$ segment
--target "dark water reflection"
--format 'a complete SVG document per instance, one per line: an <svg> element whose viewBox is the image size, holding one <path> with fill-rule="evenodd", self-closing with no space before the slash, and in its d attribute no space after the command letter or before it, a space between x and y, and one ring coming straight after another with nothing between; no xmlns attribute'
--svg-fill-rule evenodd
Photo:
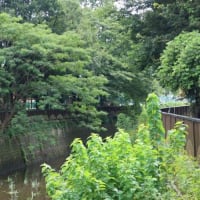
<svg viewBox="0 0 200 200"><path fill-rule="evenodd" d="M44 179L41 173L41 167L38 165L36 165L20 171L14 172L8 176L0 177L0 200L50 200L47 195L46 192ZM52 161L47 164L49 164L53 167L57 169L61 168L60 167L63 163L65 159L66 158L60 158L55 161Z"/></svg>
<svg viewBox="0 0 200 200"><path fill-rule="evenodd" d="M11 173L11 174L3 176L0 176L0 200L50 200L47 195L46 193L45 184L44 178L41 173L41 169L40 165L34 165L34 166L26 168L26 169ZM85 142L88 137L91 133L87 130L83 131L84 130L76 129L78 130L73 130L73 132L68 135L69 140L70 139L69 143L71 143L72 142L74 138L81 138ZM54 169L60 169L60 167L64 162L66 158L66 156L65 156L61 158L56 158L56 160L47 162L47 164L51 165ZM113 123L108 123L110 124L106 126L107 130L107 131L100 134L103 138L107 137L108 136L112 136L116 131L115 127L114 127Z"/></svg>

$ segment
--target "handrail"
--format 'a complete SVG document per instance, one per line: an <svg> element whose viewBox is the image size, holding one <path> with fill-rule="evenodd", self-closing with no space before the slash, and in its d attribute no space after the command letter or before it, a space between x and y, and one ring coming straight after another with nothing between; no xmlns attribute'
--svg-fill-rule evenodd
<svg viewBox="0 0 200 200"><path fill-rule="evenodd" d="M169 107L163 108L162 107L161 112L171 113L181 115L187 116L191 116L191 110L190 106L176 106L174 107Z"/></svg>
<svg viewBox="0 0 200 200"><path fill-rule="evenodd" d="M188 153L192 156L197 157L197 158L200 157L200 119L188 116L180 115L172 113L162 112L161 110L163 123L167 136L169 130L173 129L175 124L177 121L181 121L185 124L187 125L187 131L188 133L186 139L186 149Z"/></svg>
<svg viewBox="0 0 200 200"><path fill-rule="evenodd" d="M164 116L165 115L176 117L180 119L187 120L200 123L200 119L198 118L191 117L182 115L175 114L171 113L161 112Z"/></svg>

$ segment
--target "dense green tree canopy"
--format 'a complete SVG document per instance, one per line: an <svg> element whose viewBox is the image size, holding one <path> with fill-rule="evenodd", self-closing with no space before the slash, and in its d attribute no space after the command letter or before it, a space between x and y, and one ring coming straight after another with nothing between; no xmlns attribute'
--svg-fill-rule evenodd
<svg viewBox="0 0 200 200"><path fill-rule="evenodd" d="M130 58L132 53L135 49L135 45L130 39L130 31L127 30L120 12L113 3L113 1L104 1L103 5L97 7L91 12L90 8L88 12L84 11L84 17L79 30L84 39L91 45L89 45L93 52L92 59L92 63L89 68L94 71L96 75L102 74L108 79L107 90L110 95L109 97L109 101L113 102L124 103L132 101L137 105L143 100L145 99L148 89L149 83L142 72L138 71L134 64ZM86 30L83 32L82 30Z"/></svg>
<svg viewBox="0 0 200 200"><path fill-rule="evenodd" d="M141 1L135 0L125 0L124 2L125 6L121 10L122 13L126 20L126 25L128 25L131 30L132 34L132 38L138 45L138 51L135 52L133 59L134 63L141 69L156 69L160 64L159 58L166 45L166 43L174 39L174 37L181 33L183 31L188 31L199 30L199 26L200 10L199 1L197 0L190 1L186 0L182 1L174 0L176 1L154 0L145 0Z"/></svg>
<svg viewBox="0 0 200 200"><path fill-rule="evenodd" d="M87 111L88 126L90 126L90 122L99 114L94 106L98 101L98 96L104 96L106 93L102 90L106 79L102 76L95 76L92 71L88 71L87 67L91 61L90 52L85 48L85 44L76 33L71 32L61 35L53 34L46 26L42 25L35 26L35 25L28 23L20 23L19 18L13 18L5 14L1 14L0 18L1 22L0 29L0 39L1 43L0 54L1 72L0 76L1 100L0 107L9 114L2 126L3 129L11 119L13 114L17 112L17 106L29 98L33 98L37 100L38 106L43 109L48 108L54 109L57 108L67 108L73 114L75 111L79 117L83 117ZM99 125L100 121L96 121L94 127L95 128ZM92 118L89 117L91 113Z"/></svg>
<svg viewBox="0 0 200 200"><path fill-rule="evenodd" d="M200 32L190 32L188 33L183 33L176 37L173 41L169 42L161 58L161 66L158 71L158 75L161 83L164 87L167 87L173 91L178 91L176 90L181 89L190 100L195 101L195 104L200 105L200 47ZM198 107L196 115L199 117L200 115L199 109Z"/></svg>
<svg viewBox="0 0 200 200"><path fill-rule="evenodd" d="M124 29L119 19L117 10L112 1L106 1L100 5L95 5L95 9L85 7L81 8L80 4L76 1L67 0L69 1L55 1L54 3L50 1L38 2L40 1L23 2L19 1L11 2L1 1L1 12L5 11L15 16L21 16L21 20L15 18L11 18L3 14L0 33L1 35L1 62L4 67L2 74L2 100L1 109L9 111L13 110L12 114L8 116L2 127L7 126L16 111L15 104L22 100L24 103L27 98L33 98L37 100L37 105L39 108L46 109L64 108L62 104L65 103L67 108L72 114L76 112L76 116L82 117L84 125L90 126L90 115L98 116L97 108L90 106L100 102L101 103L110 102L125 103L125 99L133 101L138 104L140 96L144 98L146 94L146 87L141 86L140 82L144 75L135 75L136 71L127 64L126 60L131 44L128 40L129 36ZM48 27L49 27L56 33L62 34L59 36L51 32ZM101 121L96 121L95 128L99 125ZM32 22L36 25L23 22ZM109 97L104 97L109 93ZM47 16L43 14L47 12ZM71 100L74 104L70 104Z"/></svg>
<svg viewBox="0 0 200 200"><path fill-rule="evenodd" d="M1 2L1 11L5 11L15 16L21 16L23 21L31 22L36 24L41 23L45 23L56 33L62 33L65 31L76 31L85 42L86 46L90 49L92 53L91 57L92 61L90 64L88 69L97 75L104 75L108 80L108 84L106 85L107 91L110 95L109 102L118 99L119 94L129 101L139 102L146 97L149 83L146 84L145 75L137 70L134 63L129 58L130 52L134 51L135 47L130 39L130 30L128 32L120 12L115 5L116 1L111 0L95 1L91 0L89 1L55 0L57 1L46 0L42 2L36 0L27 2L19 0L14 2L4 1ZM28 14L29 12L29 16L25 16ZM24 10L29 11L28 13Z"/></svg>
<svg viewBox="0 0 200 200"><path fill-rule="evenodd" d="M36 98L39 108L62 108L64 102L70 111L75 109L79 112L85 113L87 105L98 103L133 103L138 106L144 99L151 88L152 75L160 64L160 56L169 41L174 39L181 31L190 31L199 29L199 11L200 7L197 0L191 1L154 1L150 0L138 1L127 0L123 1L122 6L117 8L115 0L63 0L25 1L21 0L11 1L4 0L0 2L0 12L6 12L15 17L21 17L21 20L1 14L0 37L0 45L1 73L2 109L8 109L15 99L24 101L28 98ZM76 102L76 104L65 103L71 101ZM189 92L190 97L194 99L192 93ZM11 99L5 102L4 98ZM89 111L94 112L92 107ZM37 90L38 86L42 89ZM106 92L108 94L105 99Z"/></svg>
<svg viewBox="0 0 200 200"><path fill-rule="evenodd" d="M0 12L6 12L14 16L18 17L22 17L23 21L38 24L46 23L55 33L62 33L67 30L75 30L78 25L81 18L81 8L78 0L42 0L44 1L36 0L17 0L13 1L7 0L2 0L4 1L0 1Z"/></svg>

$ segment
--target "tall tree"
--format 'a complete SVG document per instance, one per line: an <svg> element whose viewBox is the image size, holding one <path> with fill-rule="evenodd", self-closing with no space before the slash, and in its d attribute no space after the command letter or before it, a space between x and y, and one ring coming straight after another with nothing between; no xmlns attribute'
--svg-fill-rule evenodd
<svg viewBox="0 0 200 200"><path fill-rule="evenodd" d="M130 29L127 29L128 26L125 19L117 9L114 0L105 0L101 1L93 0L86 1L58 0L54 1L50 0L41 1L35 0L29 2L27 1L18 0L13 2L7 1L2 1L1 11L6 11L12 13L16 16L21 16L24 21L29 21L37 24L40 23L45 23L55 32L60 34L66 31L76 30L87 43L87 47L91 49L92 55L92 62L90 64L88 69L93 71L96 75L105 75L109 81L107 85L107 90L110 95L110 101L114 101L120 97L120 99L131 99L135 102L145 98L148 88L145 79L144 74L139 72L133 60L129 59L131 52L137 50L130 40ZM86 6L81 8L81 4Z"/></svg>
<svg viewBox="0 0 200 200"><path fill-rule="evenodd" d="M199 26L200 10L199 1L197 0L190 1L186 0L181 1L175 0L176 1L166 0L168 1L162 0L124 0L124 6L121 10L122 15L126 19L126 23L129 24L132 32L132 39L138 43L139 48L135 56L134 54L133 60L140 69L151 69L155 70L160 64L159 58L167 43L183 31L199 30Z"/></svg>
<svg viewBox="0 0 200 200"><path fill-rule="evenodd" d="M0 12L6 12L12 15L12 16L21 17L24 22L30 22L35 24L39 24L46 23L55 33L59 33L59 34L64 32L67 30L72 30L76 29L78 25L81 18L81 9L80 5L79 0L42 0L44 1L36 0L19 0L11 1L7 0L4 0L0 1Z"/></svg>
<svg viewBox="0 0 200 200"><path fill-rule="evenodd" d="M87 69L91 61L90 52L85 47L84 41L75 33L71 32L61 35L53 34L46 26L27 23L21 23L18 18L13 18L5 14L0 14L0 62L1 66L0 83L1 92L0 97L0 107L5 111L6 115L4 122L1 125L1 130L4 130L12 118L19 110L19 106L23 108L26 98L35 98L39 107L43 109L48 108L63 108L68 109L70 114L75 114L81 125L81 120L86 125L96 128L100 125L100 120L93 120L101 113L96 110L95 106L98 102L98 96L103 96L106 94L103 89L104 84L107 80L102 76L97 76Z"/></svg>
<svg viewBox="0 0 200 200"><path fill-rule="evenodd" d="M102 74L107 77L108 83L106 86L107 90L110 96L106 99L114 103L117 99L117 103L126 103L132 101L136 104L140 101L146 97L147 92L148 88L146 84L144 74L140 73L131 62L129 58L131 52L135 50L134 43L130 39L130 31L127 30L120 12L117 9L112 0L107 2L102 6L96 7L95 9L85 8L84 12L85 18L84 16L79 30L82 34L83 38L87 41L93 53L92 59L93 61L90 66L90 69L94 71L95 74Z"/></svg>
<svg viewBox="0 0 200 200"><path fill-rule="evenodd" d="M178 36L172 41L168 44L166 49L165 49L161 58L161 66L158 71L158 75L161 84L165 87L167 87L173 91L178 91L176 90L181 89L187 97L189 99L194 103L194 114L196 117L200 117L200 59L200 32L190 32L188 33L183 33Z"/></svg>

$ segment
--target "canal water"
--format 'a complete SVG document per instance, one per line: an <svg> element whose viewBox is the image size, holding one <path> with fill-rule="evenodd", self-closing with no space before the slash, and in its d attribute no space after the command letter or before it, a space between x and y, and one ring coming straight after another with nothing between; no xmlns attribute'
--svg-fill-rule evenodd
<svg viewBox="0 0 200 200"><path fill-rule="evenodd" d="M14 172L8 175L2 176L0 178L0 200L50 200L47 195L46 193L45 184L44 178L41 173L41 169L40 165L34 165L36 166L29 167L25 169ZM64 162L66 158L58 158L60 159L56 159L56 161L52 161L47 164L49 164L54 168L58 170L59 170L60 167Z"/></svg>
<svg viewBox="0 0 200 200"><path fill-rule="evenodd" d="M50 200L47 195L46 193L44 177L42 175L41 170L41 166L39 165L34 165L34 166L8 174L4 175L5 176L0 176L0 200ZM63 164L66 159L66 156L61 158L57 158L54 160L50 161L47 163L55 169L59 170L61 165ZM110 125L106 127L107 131L100 134L104 138L108 136L113 136L113 135L116 131L116 130L113 124L110 124ZM74 131L76 132L75 137L82 138L83 141L86 141L86 138L91 134L87 131Z"/></svg>

